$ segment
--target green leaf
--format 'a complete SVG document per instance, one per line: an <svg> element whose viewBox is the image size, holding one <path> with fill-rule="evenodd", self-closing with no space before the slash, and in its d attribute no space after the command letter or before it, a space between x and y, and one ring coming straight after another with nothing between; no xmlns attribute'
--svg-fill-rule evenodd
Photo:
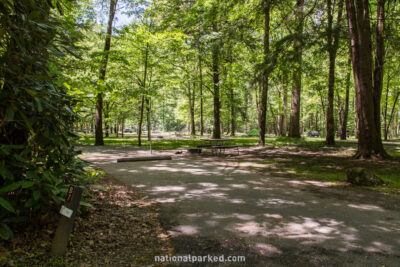
<svg viewBox="0 0 400 267"><path fill-rule="evenodd" d="M2 220L3 223L10 223L8 222L15 223L27 221L28 218L25 216L13 216L15 217L10 217L3 219Z"/></svg>
<svg viewBox="0 0 400 267"><path fill-rule="evenodd" d="M91 208L93 208L93 205L89 203L84 201L85 200L81 200L80 203L81 206L85 206Z"/></svg>
<svg viewBox="0 0 400 267"><path fill-rule="evenodd" d="M13 174L2 164L0 164L0 175L5 178L11 180L13 178Z"/></svg>
<svg viewBox="0 0 400 267"><path fill-rule="evenodd" d="M19 112L19 113L23 119L25 123L29 130L30 130L31 134L34 134L33 128L31 124L25 115L25 114L20 111Z"/></svg>
<svg viewBox="0 0 400 267"><path fill-rule="evenodd" d="M21 186L20 182L15 182L13 183L3 187L0 189L0 193L5 193L9 192L14 191L20 187Z"/></svg>
<svg viewBox="0 0 400 267"><path fill-rule="evenodd" d="M6 120L11 121L14 119L14 111L12 106L10 104L8 107L7 105L6 116Z"/></svg>
<svg viewBox="0 0 400 267"><path fill-rule="evenodd" d="M29 15L28 18L29 20L33 20L40 17L42 13L38 10L34 10L36 11L32 11Z"/></svg>
<svg viewBox="0 0 400 267"><path fill-rule="evenodd" d="M13 234L13 233L9 227L4 223L2 223L0 227L0 237L5 240L12 239L14 237Z"/></svg>
<svg viewBox="0 0 400 267"><path fill-rule="evenodd" d="M52 197L54 201L58 204L64 201L64 199L58 196L54 196Z"/></svg>
<svg viewBox="0 0 400 267"><path fill-rule="evenodd" d="M15 159L21 162L24 162L25 164L26 160L24 158L17 154L15 154L13 155Z"/></svg>
<svg viewBox="0 0 400 267"><path fill-rule="evenodd" d="M0 198L0 205L4 208L11 212L15 213L15 211L12 205L8 201L1 197Z"/></svg>
<svg viewBox="0 0 400 267"><path fill-rule="evenodd" d="M34 171L27 171L26 176L26 178L31 179L38 179L38 176L36 172Z"/></svg>
<svg viewBox="0 0 400 267"><path fill-rule="evenodd" d="M63 107L72 115L74 115L74 113L70 108L66 106L67 107Z"/></svg>
<svg viewBox="0 0 400 267"><path fill-rule="evenodd" d="M38 110L40 112L44 111L43 110L43 106L42 108L41 102L39 98L36 97L34 98L37 104Z"/></svg>
<svg viewBox="0 0 400 267"><path fill-rule="evenodd" d="M40 199L41 194L40 191L37 190L33 192L33 197L36 201Z"/></svg>
<svg viewBox="0 0 400 267"><path fill-rule="evenodd" d="M31 198L27 201L25 202L24 207L27 207L25 208L33 206L36 202L36 201L33 197Z"/></svg>
<svg viewBox="0 0 400 267"><path fill-rule="evenodd" d="M23 189L29 188L35 185L35 183L31 181L21 181L21 185Z"/></svg>

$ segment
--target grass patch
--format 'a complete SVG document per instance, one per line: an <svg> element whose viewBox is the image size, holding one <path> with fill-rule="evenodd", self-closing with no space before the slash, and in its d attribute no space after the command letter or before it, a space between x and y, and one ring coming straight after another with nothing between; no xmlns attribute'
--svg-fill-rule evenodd
<svg viewBox="0 0 400 267"><path fill-rule="evenodd" d="M297 175L304 179L316 180L320 181L331 182L342 182L346 180L346 175L344 172L331 167L321 166L316 165L314 166L304 165L300 165L294 164L290 169L296 173L296 175Z"/></svg>
<svg viewBox="0 0 400 267"><path fill-rule="evenodd" d="M275 148L290 146L294 146L316 148L325 146L325 140L322 138L315 138L303 137L299 138L281 137L266 137L266 145ZM158 150L181 149L188 148L207 143L206 138L201 138L197 137L184 139L169 139L167 137L164 139L158 139L152 140L152 147L154 150ZM137 136L133 135L122 137L104 137L104 145L123 146L138 146ZM248 137L244 136L236 137L228 137L222 137L232 139L234 140L226 143L228 145L251 146L256 146L258 143L258 137ZM77 141L76 145L94 145L95 141L94 136L81 136L81 139ZM143 149L149 149L149 143L145 137L142 141L142 145ZM354 143L346 143L342 142L339 146L354 146Z"/></svg>
<svg viewBox="0 0 400 267"><path fill-rule="evenodd" d="M203 139L198 138L182 139L164 139L152 140L152 148L155 150L169 150L178 149L193 148L197 146L208 142ZM107 147L107 145L134 146L138 146L138 142L137 137L133 136L129 136L127 137L112 137L104 138L104 143ZM251 146L257 145L259 139L255 137L226 137L233 140L225 143L228 145ZM79 145L94 145L94 137L90 137L84 136L76 143ZM148 140L142 140L142 149L149 149L150 147Z"/></svg>

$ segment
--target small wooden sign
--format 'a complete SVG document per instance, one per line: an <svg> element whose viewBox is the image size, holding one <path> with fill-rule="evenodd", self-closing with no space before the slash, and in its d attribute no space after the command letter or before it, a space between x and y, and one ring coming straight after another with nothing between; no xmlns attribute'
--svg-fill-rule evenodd
<svg viewBox="0 0 400 267"><path fill-rule="evenodd" d="M50 254L54 256L60 256L64 255L67 249L68 240L73 228L73 224L77 211L82 193L82 189L78 187L70 186L67 192L65 205L62 206L60 212L62 215L59 222L52 245L51 249Z"/></svg>

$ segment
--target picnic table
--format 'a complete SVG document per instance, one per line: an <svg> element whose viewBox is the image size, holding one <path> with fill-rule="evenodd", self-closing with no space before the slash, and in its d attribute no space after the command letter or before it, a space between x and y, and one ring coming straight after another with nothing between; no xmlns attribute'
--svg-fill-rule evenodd
<svg viewBox="0 0 400 267"><path fill-rule="evenodd" d="M222 138L218 139L204 139L207 143L196 146L199 148L207 148L211 149L213 154L218 154L218 151L221 156L222 152L225 153L225 149L234 149L236 148L239 155L239 146L237 145L230 145L225 143L230 142L235 140L233 139L225 139Z"/></svg>

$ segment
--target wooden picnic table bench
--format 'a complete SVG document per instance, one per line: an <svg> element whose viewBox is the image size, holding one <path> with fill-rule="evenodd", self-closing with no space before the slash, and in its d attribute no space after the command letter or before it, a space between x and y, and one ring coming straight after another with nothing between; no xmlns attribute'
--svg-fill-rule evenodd
<svg viewBox="0 0 400 267"><path fill-rule="evenodd" d="M227 142L234 141L234 139L205 139L203 140L209 143L197 145L196 147L199 148L211 149L212 150L212 154L216 154L216 155L224 153L226 149L237 149L239 155L239 146L237 145L227 145L223 143Z"/></svg>

